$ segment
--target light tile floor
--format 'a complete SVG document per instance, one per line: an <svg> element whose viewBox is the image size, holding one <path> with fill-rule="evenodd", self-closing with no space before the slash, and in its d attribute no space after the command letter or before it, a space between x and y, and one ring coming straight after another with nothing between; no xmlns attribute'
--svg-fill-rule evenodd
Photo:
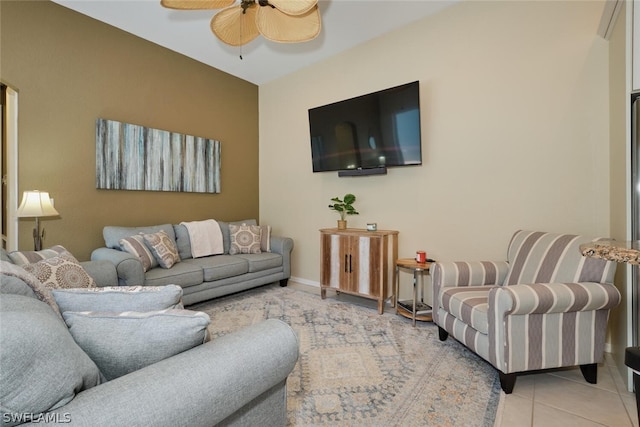
<svg viewBox="0 0 640 427"><path fill-rule="evenodd" d="M622 427L639 427L634 393L628 392L625 384L610 354L605 354L605 362L598 366L598 383L594 385L587 383L584 379L579 368L560 369L536 373L518 375L512 395L502 395L494 427L592 427L599 426ZM376 309L375 301L343 294L336 296L332 292L330 297L335 297ZM290 287L319 295L318 287L301 284L289 281ZM395 309L386 304L385 311Z"/></svg>
<svg viewBox="0 0 640 427"><path fill-rule="evenodd" d="M502 395L501 405L496 418L495 427L523 427L586 426L639 427L634 393L628 392L625 384L610 355L605 353L605 362L598 366L598 383L594 385L587 383L584 379L579 368L561 369L542 373L521 375L517 378L513 393L509 395Z"/></svg>

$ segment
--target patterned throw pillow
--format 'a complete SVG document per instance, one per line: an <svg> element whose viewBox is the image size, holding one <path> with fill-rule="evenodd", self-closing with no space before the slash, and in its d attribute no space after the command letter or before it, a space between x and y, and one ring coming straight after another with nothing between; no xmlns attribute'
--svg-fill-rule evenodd
<svg viewBox="0 0 640 427"><path fill-rule="evenodd" d="M145 241L142 235L136 235L128 237L119 240L119 243L122 250L131 254L139 258L143 266L144 273L150 269L156 267L159 265L154 256L145 243Z"/></svg>
<svg viewBox="0 0 640 427"><path fill-rule="evenodd" d="M172 267L175 263L180 262L180 259L177 247L174 241L164 231L160 231L152 234L143 234L144 241L148 246L161 267L168 269Z"/></svg>
<svg viewBox="0 0 640 427"><path fill-rule="evenodd" d="M231 243L230 247L229 254L254 254L261 253L261 237L262 231L259 226L249 225L244 224L240 225L236 225L230 224L229 226Z"/></svg>
<svg viewBox="0 0 640 427"><path fill-rule="evenodd" d="M42 260L36 263L28 264L22 266L25 270L35 275L38 279L47 289L68 288L85 288L96 287L95 281L91 277L71 254L67 253L54 257Z"/></svg>
<svg viewBox="0 0 640 427"><path fill-rule="evenodd" d="M21 266L40 261L46 259L58 256L62 254L70 254L62 245L57 245L50 248L38 251L13 251L8 254L12 262L17 265Z"/></svg>

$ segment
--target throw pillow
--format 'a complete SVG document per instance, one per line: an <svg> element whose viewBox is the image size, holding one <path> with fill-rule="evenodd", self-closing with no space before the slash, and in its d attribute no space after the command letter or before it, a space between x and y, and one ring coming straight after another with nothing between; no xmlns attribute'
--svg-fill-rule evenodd
<svg viewBox="0 0 640 427"><path fill-rule="evenodd" d="M144 273L150 269L158 266L158 262L147 246L142 235L135 235L128 237L119 240L121 250L122 250L131 254L139 258L143 266Z"/></svg>
<svg viewBox="0 0 640 427"><path fill-rule="evenodd" d="M175 263L180 262L180 258L178 252L175 242L169 237L165 231L161 231L151 234L143 234L143 237L146 243L161 267L168 269L172 267Z"/></svg>
<svg viewBox="0 0 640 427"><path fill-rule="evenodd" d="M130 311L147 311L169 309L183 309L182 300L183 291L181 287L176 285L168 285L164 286L126 286L100 287L85 289L56 289L52 293L61 312L72 311L78 312L83 311L113 311L117 312Z"/></svg>
<svg viewBox="0 0 640 427"><path fill-rule="evenodd" d="M177 354L204 343L208 338L207 326L211 323L209 316L202 312L169 309L149 312L64 312L63 316L71 334L80 347L91 357L107 380L114 379Z"/></svg>
<svg viewBox="0 0 640 427"><path fill-rule="evenodd" d="M254 254L261 253L261 229L259 226L242 224L243 225L237 225L229 224L231 244L230 247L229 254Z"/></svg>
<svg viewBox="0 0 640 427"><path fill-rule="evenodd" d="M72 255L67 253L62 255L42 260L36 263L24 265L23 268L37 277L40 282L48 289L63 288L85 288L96 287L95 281L92 278Z"/></svg>
<svg viewBox="0 0 640 427"><path fill-rule="evenodd" d="M32 263L35 263L42 260L58 256L62 254L70 254L62 245L57 245L50 248L38 251L14 251L7 254L13 263L20 266Z"/></svg>
<svg viewBox="0 0 640 427"><path fill-rule="evenodd" d="M265 226L260 226L261 230L261 243L260 247L262 252L271 252L270 244L271 230L271 226L263 225Z"/></svg>
<svg viewBox="0 0 640 427"><path fill-rule="evenodd" d="M3 367L0 371L0 417L3 421L1 425L12 425L30 421L30 416L36 420L39 414L61 407L71 401L81 391L100 384L100 374L97 366L81 349L74 341L63 321L55 314L47 304L34 298L17 295L2 295L0 302L0 310L2 317L0 324L0 334L2 341L0 348L0 358ZM11 417L24 417L16 422L6 423Z"/></svg>
<svg viewBox="0 0 640 427"><path fill-rule="evenodd" d="M0 261L0 270L2 273L2 277L10 277L20 281L30 288L33 294L40 300L48 304L54 311L60 317L62 316L50 290L41 283L36 276L32 274L23 268L16 265L10 262L4 261ZM25 290L21 293L24 295L29 296L29 291Z"/></svg>

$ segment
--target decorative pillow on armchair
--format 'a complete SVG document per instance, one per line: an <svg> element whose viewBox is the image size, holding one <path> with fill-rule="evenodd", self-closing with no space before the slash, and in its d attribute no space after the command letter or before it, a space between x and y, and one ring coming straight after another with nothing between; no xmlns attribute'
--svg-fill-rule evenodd
<svg viewBox="0 0 640 427"><path fill-rule="evenodd" d="M148 311L170 309L183 309L182 299L183 291L181 287L176 285L168 285L164 286L126 286L100 287L84 289L58 289L51 291L61 312L72 311L76 312L87 311L109 311L113 312L136 311Z"/></svg>
<svg viewBox="0 0 640 427"><path fill-rule="evenodd" d="M206 313L187 310L168 310L141 312L64 312L63 316L71 334L76 342L96 364L106 379L111 380L162 360L206 342L209 338L207 328L211 320Z"/></svg>
<svg viewBox="0 0 640 427"><path fill-rule="evenodd" d="M180 259L177 247L175 243L164 230L159 231L159 232L151 234L143 234L144 241L147 245L162 268L170 269L175 263L180 262Z"/></svg>
<svg viewBox="0 0 640 427"><path fill-rule="evenodd" d="M66 254L62 254L51 258L41 260L36 263L23 265L23 268L37 277L40 282L48 289L65 288L88 288L97 287L93 279L70 253L66 252Z"/></svg>
<svg viewBox="0 0 640 427"><path fill-rule="evenodd" d="M230 255L237 254L254 254L261 253L261 248L262 230L259 226L242 224L243 225L238 225L230 224L229 226L231 243L229 253Z"/></svg>

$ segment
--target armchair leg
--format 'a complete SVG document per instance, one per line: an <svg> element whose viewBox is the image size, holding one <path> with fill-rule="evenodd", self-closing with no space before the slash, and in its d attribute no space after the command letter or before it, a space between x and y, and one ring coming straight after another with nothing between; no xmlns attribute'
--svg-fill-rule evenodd
<svg viewBox="0 0 640 427"><path fill-rule="evenodd" d="M515 385L517 374L513 373L506 374L500 371L499 370L499 375L501 387L505 394L511 394Z"/></svg>
<svg viewBox="0 0 640 427"><path fill-rule="evenodd" d="M286 287L288 283L288 279L284 279L280 280L280 287Z"/></svg>
<svg viewBox="0 0 640 427"><path fill-rule="evenodd" d="M439 326L438 325L439 340L441 341L445 341L448 337L448 332Z"/></svg>
<svg viewBox="0 0 640 427"><path fill-rule="evenodd" d="M590 364L580 365L581 373L582 371L583 376L588 383L593 384L597 384L597 365L595 362L594 364Z"/></svg>

